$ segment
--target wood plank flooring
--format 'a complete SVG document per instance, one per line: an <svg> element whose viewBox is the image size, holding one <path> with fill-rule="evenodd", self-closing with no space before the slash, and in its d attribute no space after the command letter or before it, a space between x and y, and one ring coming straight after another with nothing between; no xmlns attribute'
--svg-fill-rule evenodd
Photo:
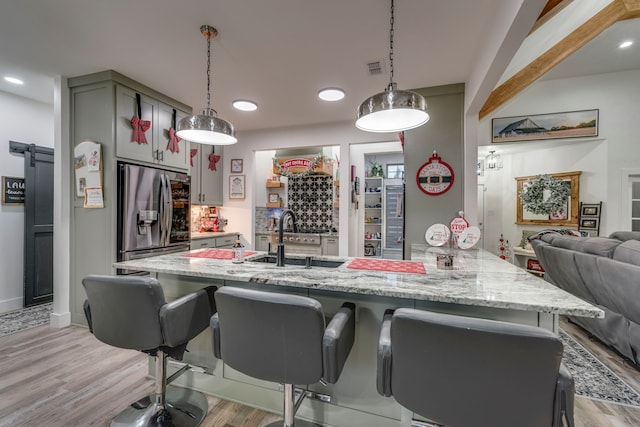
<svg viewBox="0 0 640 427"><path fill-rule="evenodd" d="M135 399L151 393L154 380L147 378L147 357L139 352L114 348L101 343L84 328L74 327L55 329L48 326L41 326L0 338L0 426L58 427L81 426L107 426L112 418ZM605 427L640 426L640 408L623 406L576 397L575 413L576 427ZM261 427L280 418L277 415L208 396L209 414L202 425L206 427ZM631 386L640 391L640 372L625 363L624 359L597 341L593 340L579 327L562 320L561 326Z"/></svg>

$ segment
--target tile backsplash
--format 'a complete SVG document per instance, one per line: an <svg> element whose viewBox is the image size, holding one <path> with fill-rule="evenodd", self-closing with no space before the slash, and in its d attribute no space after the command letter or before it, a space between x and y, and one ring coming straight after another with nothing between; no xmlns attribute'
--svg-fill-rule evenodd
<svg viewBox="0 0 640 427"><path fill-rule="evenodd" d="M289 177L287 185L287 207L293 211L297 218L299 227L307 229L339 229L338 216L338 209L333 207L333 180L331 176L315 175L294 178ZM282 213L282 209L276 208L256 207L255 213L255 232L264 232L268 230L271 224L271 219L275 218L275 228L277 228L277 220Z"/></svg>
<svg viewBox="0 0 640 427"><path fill-rule="evenodd" d="M287 206L293 211L297 218L299 228L312 229L331 229L333 226L333 180L331 176L317 175L309 175L301 177L289 177L287 193Z"/></svg>

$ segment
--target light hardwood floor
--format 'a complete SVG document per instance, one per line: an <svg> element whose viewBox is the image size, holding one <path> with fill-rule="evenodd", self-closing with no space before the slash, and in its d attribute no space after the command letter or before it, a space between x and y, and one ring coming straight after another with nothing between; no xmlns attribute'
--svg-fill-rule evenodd
<svg viewBox="0 0 640 427"><path fill-rule="evenodd" d="M62 329L41 326L0 338L0 426L68 427L73 426L106 426L113 417L134 400L152 392L154 380L147 378L147 357L136 351L117 349L98 342L85 328L73 327ZM633 408L576 397L575 413L576 427L607 427L640 426L640 408ZM206 427L260 427L280 418L273 414L208 396L209 414L202 425ZM563 320L561 326L600 359L632 387L640 391L640 372L627 364L622 358L597 341L591 340L582 329Z"/></svg>

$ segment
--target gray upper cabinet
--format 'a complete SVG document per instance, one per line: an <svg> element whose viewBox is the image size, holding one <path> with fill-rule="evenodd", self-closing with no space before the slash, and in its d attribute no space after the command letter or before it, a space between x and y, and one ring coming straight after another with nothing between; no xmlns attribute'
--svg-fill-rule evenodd
<svg viewBox="0 0 640 427"><path fill-rule="evenodd" d="M195 150L195 154L192 158L190 171L191 179L191 204L202 204L219 206L223 204L223 177L222 173L224 156L223 155L223 146L214 146L191 143L191 150ZM220 156L219 160L215 165L215 170L210 169L210 157L215 149L215 156Z"/></svg>
<svg viewBox="0 0 640 427"><path fill-rule="evenodd" d="M189 154L188 145L185 140L178 143L178 148L173 151L169 150L169 129L172 125L173 112L174 110L171 106L124 86L116 85L116 153L119 158L133 160L187 170L189 166ZM140 143L133 140L134 133L131 123L132 116L137 115L138 110L136 94L140 94L141 106L141 119L152 122L149 129L144 133L148 143ZM188 114L182 111L176 110L176 123Z"/></svg>
<svg viewBox="0 0 640 427"><path fill-rule="evenodd" d="M70 199L71 216L69 224L71 237L70 248L70 299L71 323L76 324L86 324L83 306L86 296L81 283L83 278L90 274L116 274L112 264L117 260L117 182L116 165L119 160L141 163L174 170L188 171L189 143L179 142L179 155L167 151L168 137L164 132L170 127L173 108L178 111L178 117L191 111L190 107L112 70L68 78L70 109L70 142L69 155L77 144L87 140L99 142L102 148L102 164L104 209L84 209L83 197L75 197L75 178L71 179L66 189L61 189L74 195ZM137 113L136 92L141 94L142 119L151 120L151 128L145 132L149 144L132 143L131 117ZM164 151L164 161L158 161L158 150ZM75 164L71 158L70 168Z"/></svg>

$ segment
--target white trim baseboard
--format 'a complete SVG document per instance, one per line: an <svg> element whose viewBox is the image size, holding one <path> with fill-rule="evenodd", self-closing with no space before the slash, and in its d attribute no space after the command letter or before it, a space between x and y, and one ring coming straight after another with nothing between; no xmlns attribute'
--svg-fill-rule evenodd
<svg viewBox="0 0 640 427"><path fill-rule="evenodd" d="M63 313L52 313L50 316L50 326L56 328L62 328L67 327L71 325L71 312L65 312Z"/></svg>
<svg viewBox="0 0 640 427"><path fill-rule="evenodd" d="M18 297L20 298L16 298L5 300L0 300L0 313L4 313L16 310L23 308L23 297Z"/></svg>

